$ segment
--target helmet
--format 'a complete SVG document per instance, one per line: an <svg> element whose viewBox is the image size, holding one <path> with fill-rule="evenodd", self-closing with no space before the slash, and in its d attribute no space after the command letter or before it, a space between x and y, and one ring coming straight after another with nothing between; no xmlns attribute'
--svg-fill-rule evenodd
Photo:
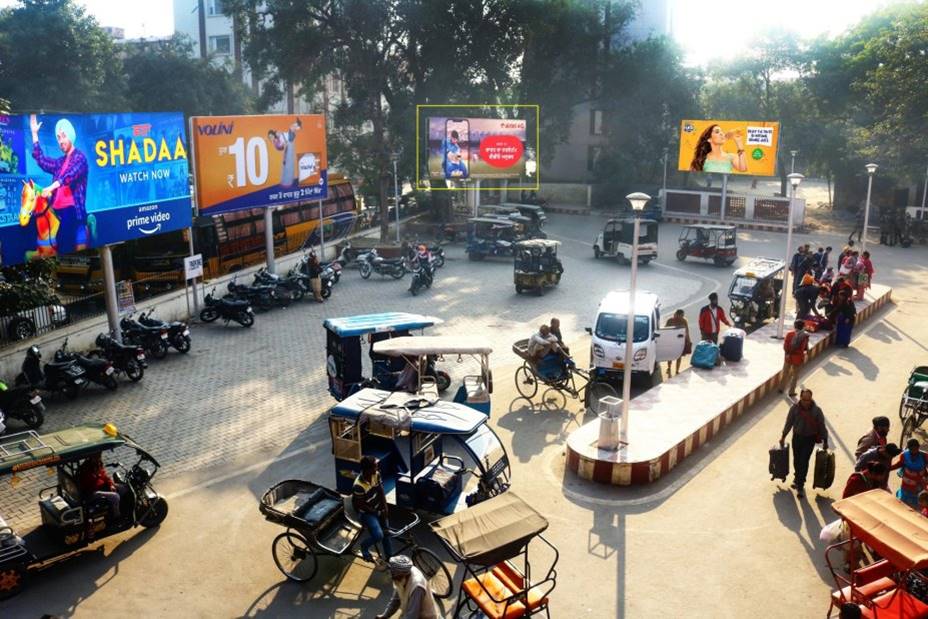
<svg viewBox="0 0 928 619"><path fill-rule="evenodd" d="M38 359L41 358L41 353L39 347L35 345L31 345L27 350L27 357L30 357Z"/></svg>

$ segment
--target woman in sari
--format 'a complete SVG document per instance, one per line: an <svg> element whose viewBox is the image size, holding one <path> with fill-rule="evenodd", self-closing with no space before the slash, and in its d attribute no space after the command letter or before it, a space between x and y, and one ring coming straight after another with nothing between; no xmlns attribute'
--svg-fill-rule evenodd
<svg viewBox="0 0 928 619"><path fill-rule="evenodd" d="M870 286L874 270L868 251L864 251L858 260L854 268L857 277L856 282L856 291L855 300L863 300L865 292Z"/></svg>
<svg viewBox="0 0 928 619"><path fill-rule="evenodd" d="M907 440L906 451L901 454L891 468L899 470L899 475L902 479L900 488L895 496L917 511L918 507L918 495L925 487L928 476L928 460L920 450L920 442L915 438Z"/></svg>

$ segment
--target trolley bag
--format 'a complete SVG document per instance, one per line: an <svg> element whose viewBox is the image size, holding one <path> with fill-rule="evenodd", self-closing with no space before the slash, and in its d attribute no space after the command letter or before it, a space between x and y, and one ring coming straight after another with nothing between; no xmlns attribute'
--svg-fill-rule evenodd
<svg viewBox="0 0 928 619"><path fill-rule="evenodd" d="M743 330L735 328L731 328L727 330L720 349L722 357L727 361L736 362L742 360L743 352L744 338L746 334Z"/></svg>
<svg viewBox="0 0 928 619"><path fill-rule="evenodd" d="M719 346L708 340L703 340L696 345L691 356L691 366L706 369L713 369L716 365L719 359Z"/></svg>
<svg viewBox="0 0 928 619"><path fill-rule="evenodd" d="M769 449L769 461L768 470L771 476L771 480L779 479L785 482L789 474L789 445L781 446L777 445Z"/></svg>
<svg viewBox="0 0 928 619"><path fill-rule="evenodd" d="M838 346L847 348L849 346L852 334L853 326L853 322L845 318L839 318L835 326L835 345Z"/></svg>
<svg viewBox="0 0 928 619"><path fill-rule="evenodd" d="M452 496L459 495L463 487L463 470L439 465L430 472L417 480L415 486L418 503L424 509L435 512L442 511Z"/></svg>
<svg viewBox="0 0 928 619"><path fill-rule="evenodd" d="M835 475L835 457L833 452L823 449L817 449L815 455L813 481L812 488L817 488L828 489L833 483Z"/></svg>

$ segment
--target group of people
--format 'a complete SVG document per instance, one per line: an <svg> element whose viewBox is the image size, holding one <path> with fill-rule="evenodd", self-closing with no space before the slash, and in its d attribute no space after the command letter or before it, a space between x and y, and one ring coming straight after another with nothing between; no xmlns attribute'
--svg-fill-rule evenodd
<svg viewBox="0 0 928 619"><path fill-rule="evenodd" d="M560 328L560 320L554 316L548 324L540 324L538 332L534 333L529 340L527 353L534 363L539 374L546 377L558 376L563 371L564 361L569 358L569 349L564 343Z"/></svg>
<svg viewBox="0 0 928 619"><path fill-rule="evenodd" d="M830 264L832 247L818 247L817 251L813 252L810 244L801 245L793 256L789 266L793 284L792 291L797 304L797 316L802 317L814 316L825 317L838 303L840 295L846 294L848 300L863 300L865 292L870 286L875 271L869 251L859 252L853 241L849 241L838 256L835 265L838 271ZM824 313L818 310L825 309Z"/></svg>

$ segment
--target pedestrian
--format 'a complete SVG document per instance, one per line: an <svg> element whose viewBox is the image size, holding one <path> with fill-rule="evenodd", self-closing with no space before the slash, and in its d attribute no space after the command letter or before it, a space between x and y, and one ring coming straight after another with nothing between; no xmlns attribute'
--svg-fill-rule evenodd
<svg viewBox="0 0 928 619"><path fill-rule="evenodd" d="M875 447L887 446L887 436L890 430L890 421L888 417L884 416L876 416L871 419L872 429L858 440L854 458L859 460L864 453Z"/></svg>
<svg viewBox="0 0 928 619"><path fill-rule="evenodd" d="M830 257L833 250L831 246L826 246L824 254L822 260L822 265L824 270L828 270L830 266Z"/></svg>
<svg viewBox="0 0 928 619"><path fill-rule="evenodd" d="M803 282L795 291L794 295L796 302L797 309L796 316L799 319L806 319L811 315L820 316L815 304L820 292L820 287L815 282L813 277L809 274L803 278Z"/></svg>
<svg viewBox="0 0 928 619"><path fill-rule="evenodd" d="M718 297L717 293L713 292L708 296L709 304L701 308L699 314L698 321L701 339L710 341L717 344L718 343L720 324L732 325L726 316L724 311L718 304Z"/></svg>
<svg viewBox="0 0 928 619"><path fill-rule="evenodd" d="M804 485L808 473L809 463L815 444L821 442L825 450L828 446L828 438L827 429L822 411L814 401L812 391L808 389L803 389L799 401L793 404L788 413L779 443L781 447L785 445L786 436L792 431L792 438L794 481L791 487L797 490L797 498L804 498Z"/></svg>
<svg viewBox="0 0 928 619"><path fill-rule="evenodd" d="M856 308L847 290L840 290L838 294L838 298L827 318L835 328L835 338L834 342L836 346L844 347L848 347L851 340L853 328L856 318Z"/></svg>
<svg viewBox="0 0 928 619"><path fill-rule="evenodd" d="M393 594L386 609L381 613L376 615L376 619L387 619L395 614L399 609L401 619L438 619L442 617L427 579L420 569L415 566L410 558L405 555L398 555L391 558L389 562L389 569L393 585Z"/></svg>
<svg viewBox="0 0 928 619"><path fill-rule="evenodd" d="M792 285L793 292L797 288L800 277L802 273L801 269L805 258L805 246L800 245L790 261L789 270L793 278Z"/></svg>
<svg viewBox="0 0 928 619"><path fill-rule="evenodd" d="M888 470L883 463L875 461L870 461L866 466L864 470L859 472L854 472L849 476L844 490L842 494L842 498L848 498L870 490L884 487L886 483L886 479L888 475Z"/></svg>
<svg viewBox="0 0 928 619"><path fill-rule="evenodd" d="M849 244L852 240L852 239L855 234L857 235L857 241L861 242L862 238L864 222L864 218L865 216L863 207L858 209L857 215L855 221L855 226L850 234L848 238Z"/></svg>
<svg viewBox="0 0 928 619"><path fill-rule="evenodd" d="M322 270L321 265L314 251L311 251L308 259L308 277L309 277L314 298L317 302L322 303L324 300L321 291L321 276Z"/></svg>
<svg viewBox="0 0 928 619"><path fill-rule="evenodd" d="M820 246L814 256L814 272L816 279L820 278L826 267L825 258L825 252L824 248Z"/></svg>
<svg viewBox="0 0 928 619"><path fill-rule="evenodd" d="M385 560L390 558L392 554L392 547L389 535L385 535L388 514L386 498L378 469L378 463L375 457L368 455L362 457L360 461L360 473L355 480L352 489L352 505L357 513L359 519L367 533L367 538L361 543L360 548L363 559L369 563L373 563L380 569L385 568ZM369 550L378 543L382 544L382 561L376 561Z"/></svg>
<svg viewBox="0 0 928 619"><path fill-rule="evenodd" d="M914 509L918 509L918 495L925 487L928 480L928 460L920 450L920 444L917 439L911 438L906 442L906 450L898 458L891 468L898 471L901 478L901 485L896 494L897 498Z"/></svg>
<svg viewBox="0 0 928 619"><path fill-rule="evenodd" d="M859 472L864 470L869 462L874 461L880 462L885 465L887 470L891 469L893 459L899 455L901 451L897 445L893 443L875 446L869 449L859 456L855 464L854 470ZM888 490L888 475L882 488Z"/></svg>
<svg viewBox="0 0 928 619"><path fill-rule="evenodd" d="M671 317L667 319L665 326L672 328L684 328L685 341L683 350L681 356L676 359L676 373L679 375L682 358L686 355L691 354L692 350L692 344L689 332L688 323L683 309L677 309ZM668 378L671 374L671 369L672 361L667 361L667 366Z"/></svg>
<svg viewBox="0 0 928 619"><path fill-rule="evenodd" d="M795 397L798 379L798 368L804 363L808 349L809 336L803 320L795 320L794 325L794 330L786 334L783 346L785 355L782 381L779 390L781 394L789 384L789 397Z"/></svg>
<svg viewBox="0 0 928 619"><path fill-rule="evenodd" d="M857 286L855 300L863 300L865 292L870 287L874 270L869 251L864 251L857 262L855 268Z"/></svg>
<svg viewBox="0 0 928 619"><path fill-rule="evenodd" d="M844 246L841 252L838 257L837 262L837 266L839 270L839 274L845 274L842 271L842 266L845 258L849 255L854 251L855 245L853 241L848 241L847 245Z"/></svg>

